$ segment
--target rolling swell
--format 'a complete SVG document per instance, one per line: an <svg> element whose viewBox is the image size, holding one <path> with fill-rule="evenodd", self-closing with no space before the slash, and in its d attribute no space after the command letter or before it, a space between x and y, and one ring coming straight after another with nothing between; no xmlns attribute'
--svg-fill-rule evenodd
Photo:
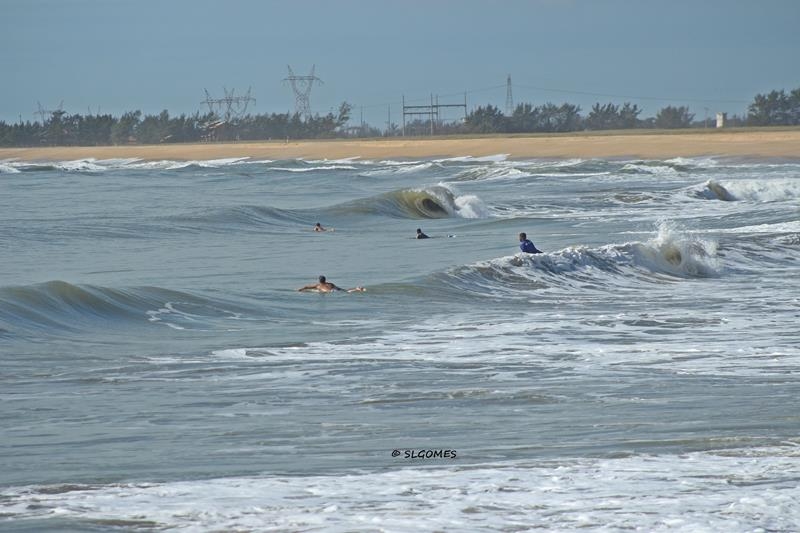
<svg viewBox="0 0 800 533"><path fill-rule="evenodd" d="M267 206L243 205L239 206L199 210L184 214L167 217L167 221L175 227L187 229L200 229L219 228L221 231L231 227L242 229L253 228L261 229L272 226L282 228L293 226L299 224L307 225L309 218L301 212L290 210L285 210Z"/></svg>
<svg viewBox="0 0 800 533"><path fill-rule="evenodd" d="M77 285L62 281L50 281L34 285L1 287L0 292L0 332L14 333L57 330L62 332L77 331L98 328L144 326L160 323L176 329L186 329L203 325L216 318L236 318L243 310L232 305L183 292L154 287L138 287L121 289L88 285Z"/></svg>
<svg viewBox="0 0 800 533"><path fill-rule="evenodd" d="M340 214L366 214L392 217L397 218L428 219L458 217L465 218L484 218L487 211L481 200L474 196L460 196L444 184L420 189L403 189L364 199L349 202L331 210Z"/></svg>

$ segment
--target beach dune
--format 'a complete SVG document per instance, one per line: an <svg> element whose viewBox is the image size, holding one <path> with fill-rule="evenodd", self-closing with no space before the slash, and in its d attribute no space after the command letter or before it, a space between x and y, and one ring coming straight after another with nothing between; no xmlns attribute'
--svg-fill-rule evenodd
<svg viewBox="0 0 800 533"><path fill-rule="evenodd" d="M712 156L727 157L800 158L800 128L782 129L698 130L671 132L585 132L572 134L463 137L311 140L247 142L75 147L0 148L0 159L14 159L26 161L57 161L83 159L137 158L144 160L201 160L242 157L273 160L301 158L318 159L339 159L355 157L370 159L403 158L408 159L505 154L512 158L655 158Z"/></svg>

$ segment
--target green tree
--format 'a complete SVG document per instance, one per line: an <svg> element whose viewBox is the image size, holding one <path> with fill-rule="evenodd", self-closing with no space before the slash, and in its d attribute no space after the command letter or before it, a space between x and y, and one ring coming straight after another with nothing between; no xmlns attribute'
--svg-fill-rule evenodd
<svg viewBox="0 0 800 533"><path fill-rule="evenodd" d="M594 104L591 111L587 116L584 122L587 128L592 130L619 129L636 128L639 124L638 116L641 112L637 105L632 105L626 102L622 107L609 103L605 105Z"/></svg>
<svg viewBox="0 0 800 533"><path fill-rule="evenodd" d="M506 131L506 118L500 110L500 109L491 105L484 107L479 107L468 115L465 122L466 127L469 132L478 133L497 133Z"/></svg>
<svg viewBox="0 0 800 533"><path fill-rule="evenodd" d="M784 90L778 91L774 90L766 95L759 94L755 96L753 103L748 106L748 123L757 126L784 125L796 124L793 117L797 113L796 90L791 95L787 95Z"/></svg>
<svg viewBox="0 0 800 533"><path fill-rule="evenodd" d="M141 115L141 111L138 110L133 112L128 112L122 115L118 121L111 127L111 142L116 145L123 144L127 144L130 140L135 138L136 129L139 124Z"/></svg>
<svg viewBox="0 0 800 533"><path fill-rule="evenodd" d="M508 121L508 132L521 133L537 131L540 125L540 108L534 107L529 103L523 103L517 105L514 111Z"/></svg>
<svg viewBox="0 0 800 533"><path fill-rule="evenodd" d="M336 127L340 128L349 122L351 116L352 108L350 104L346 102L342 102L339 107L338 114L336 120Z"/></svg>
<svg viewBox="0 0 800 533"><path fill-rule="evenodd" d="M689 113L688 107L684 106L679 107L667 106L659 111L655 118L654 124L656 128L668 129L687 128L691 126L695 114Z"/></svg>

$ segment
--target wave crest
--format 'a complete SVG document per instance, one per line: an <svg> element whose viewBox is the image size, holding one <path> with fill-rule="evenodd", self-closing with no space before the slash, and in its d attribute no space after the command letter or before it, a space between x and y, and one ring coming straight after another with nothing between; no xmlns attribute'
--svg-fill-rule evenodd
<svg viewBox="0 0 800 533"><path fill-rule="evenodd" d="M467 218L487 218L488 210L484 204L477 196L469 195L458 195L451 187L440 185L418 189L403 189L394 191L377 196L345 204L341 210L351 212L375 214L400 218L429 219L454 217Z"/></svg>

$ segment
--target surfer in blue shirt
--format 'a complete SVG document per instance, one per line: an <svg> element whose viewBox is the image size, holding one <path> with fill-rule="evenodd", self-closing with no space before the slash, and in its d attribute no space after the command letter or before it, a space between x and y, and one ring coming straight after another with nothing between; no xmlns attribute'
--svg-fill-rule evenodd
<svg viewBox="0 0 800 533"><path fill-rule="evenodd" d="M315 284L305 286L298 289L299 292L311 291L314 292L332 292L336 291L357 292L364 292L367 290L363 287L359 286L349 289L344 289L331 282L327 281L325 275L320 275L318 279L319 282Z"/></svg>
<svg viewBox="0 0 800 533"><path fill-rule="evenodd" d="M543 253L542 251L537 249L533 243L527 237L525 232L519 233L520 249L523 252L527 253L536 254Z"/></svg>

